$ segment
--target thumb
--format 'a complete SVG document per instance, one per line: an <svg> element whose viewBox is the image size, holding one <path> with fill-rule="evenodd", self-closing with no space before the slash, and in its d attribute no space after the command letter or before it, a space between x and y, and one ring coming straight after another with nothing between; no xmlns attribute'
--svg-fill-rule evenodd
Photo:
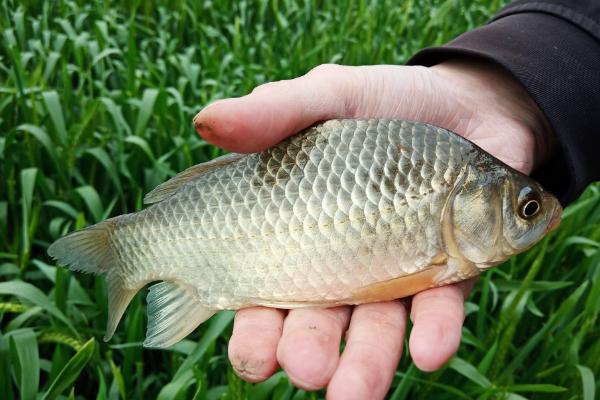
<svg viewBox="0 0 600 400"><path fill-rule="evenodd" d="M383 66L353 67L334 65L321 65L300 78L265 84L255 88L253 92L243 97L220 100L203 109L194 119L196 130L207 141L221 147L238 152L256 152L271 146L318 121L336 118L377 117L395 117L435 123L436 108L423 102L429 102L431 86L428 82L429 71L422 67ZM428 116L421 115L426 111Z"/></svg>

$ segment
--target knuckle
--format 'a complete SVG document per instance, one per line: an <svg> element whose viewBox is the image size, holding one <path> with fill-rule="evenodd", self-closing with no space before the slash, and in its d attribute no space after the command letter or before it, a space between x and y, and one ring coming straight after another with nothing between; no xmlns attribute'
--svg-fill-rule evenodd
<svg viewBox="0 0 600 400"><path fill-rule="evenodd" d="M286 321L286 329L283 331L292 332L301 331L313 337L317 336L325 338L329 340L336 337L341 337L342 333L346 326L349 318L349 310L343 309L324 309L320 310L310 310L296 312L291 314Z"/></svg>
<svg viewBox="0 0 600 400"><path fill-rule="evenodd" d="M376 394L386 386L386 382L391 371L395 370L395 365L392 365L389 359L389 351L387 351L380 346L377 346L372 343L364 343L363 352L362 356L355 359L361 367L357 374L355 374L355 390L359 393L363 394L365 399L367 395L371 398L378 398Z"/></svg>
<svg viewBox="0 0 600 400"><path fill-rule="evenodd" d="M323 309L323 315L328 319L333 322L334 326L335 326L336 332L342 332L346 327L348 320L350 312L349 310L345 309L342 311L338 309Z"/></svg>
<svg viewBox="0 0 600 400"><path fill-rule="evenodd" d="M251 93L254 94L258 94L270 91L277 90L281 90L287 88L289 84L289 80L281 80L277 81L267 82L255 87L252 91Z"/></svg>
<svg viewBox="0 0 600 400"><path fill-rule="evenodd" d="M369 324L384 329L398 330L404 328L405 320L405 313L404 308L400 303L387 305L385 309L373 308L365 309L365 318Z"/></svg>
<svg viewBox="0 0 600 400"><path fill-rule="evenodd" d="M378 369L369 368L371 369L365 369L362 374L357 374L357 384L359 393L367 394L371 396L378 391L378 387L380 386L378 372L377 374Z"/></svg>
<svg viewBox="0 0 600 400"><path fill-rule="evenodd" d="M444 286L435 288L424 291L414 296L420 300L423 299L434 299L441 302L453 302L462 304L464 301L464 297L462 292L457 285L448 285Z"/></svg>
<svg viewBox="0 0 600 400"><path fill-rule="evenodd" d="M329 321L315 321L308 324L302 332L305 338L312 337L325 346L341 337L341 331L338 327L338 325L329 323Z"/></svg>
<svg viewBox="0 0 600 400"><path fill-rule="evenodd" d="M364 75L363 70L359 67L353 67L334 64L321 64L309 71L305 77L318 81L322 88L327 93L338 102L340 102L339 114L343 117L354 117L361 101L362 93L362 88L364 88Z"/></svg>
<svg viewBox="0 0 600 400"><path fill-rule="evenodd" d="M251 329L257 331L264 332L265 329L270 331L273 328L279 328L280 332L284 314L283 310L254 307L253 308L243 309L236 312L234 323L234 332L237 329Z"/></svg>
<svg viewBox="0 0 600 400"><path fill-rule="evenodd" d="M338 74L346 71L347 67L336 64L329 63L331 64L322 64L315 67L310 70L307 75L321 75L329 76L333 74Z"/></svg>

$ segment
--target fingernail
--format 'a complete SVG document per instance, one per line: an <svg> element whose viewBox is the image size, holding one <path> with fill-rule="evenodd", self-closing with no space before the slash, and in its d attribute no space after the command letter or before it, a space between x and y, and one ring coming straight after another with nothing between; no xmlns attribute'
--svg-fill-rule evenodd
<svg viewBox="0 0 600 400"><path fill-rule="evenodd" d="M215 135L212 135L213 132L210 126L200 121L196 121L198 122L195 122L195 129L196 131L201 137L206 138Z"/></svg>
<svg viewBox="0 0 600 400"><path fill-rule="evenodd" d="M215 102L211 102L205 106L194 116L193 121L194 125L197 125L200 118L200 115L204 112L211 106L214 104L215 104ZM218 102L218 101L219 100L215 101Z"/></svg>
<svg viewBox="0 0 600 400"><path fill-rule="evenodd" d="M202 111L198 112L193 118L193 124L196 126L198 123L200 116L200 115Z"/></svg>
<svg viewBox="0 0 600 400"><path fill-rule="evenodd" d="M247 362L242 362L241 365L232 365L234 373L244 380L252 381L255 382L264 380L266 377L261 375L255 374L254 371L246 366Z"/></svg>

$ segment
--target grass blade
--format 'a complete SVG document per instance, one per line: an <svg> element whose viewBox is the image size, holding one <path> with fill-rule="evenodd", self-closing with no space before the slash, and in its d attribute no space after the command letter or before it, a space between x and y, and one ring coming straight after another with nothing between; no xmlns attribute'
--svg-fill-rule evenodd
<svg viewBox="0 0 600 400"><path fill-rule="evenodd" d="M580 365L576 365L577 368L581 377L582 385L582 396L583 400L595 400L595 396L596 388L594 374L590 368L586 366Z"/></svg>
<svg viewBox="0 0 600 400"><path fill-rule="evenodd" d="M66 145L68 142L68 133L66 129L65 121L63 112L58 93L55 91L50 91L42 93L43 99L57 135L59 140L61 144Z"/></svg>
<svg viewBox="0 0 600 400"><path fill-rule="evenodd" d="M17 331L10 332L10 342L13 370L17 378L20 396L24 400L32 400L36 398L39 382L39 366L40 362L39 357L36 336L32 329L25 329Z"/></svg>
<svg viewBox="0 0 600 400"><path fill-rule="evenodd" d="M52 207L61 211L70 217L75 220L79 217L79 213L75 208L68 204L62 201L56 200L47 200L43 203L43 207L44 206Z"/></svg>
<svg viewBox="0 0 600 400"><path fill-rule="evenodd" d="M145 89L142 98L140 105L140 109L134 131L136 136L142 135L143 131L145 130L149 120L152 115L154 109L154 105L158 96L159 92L157 89Z"/></svg>
<svg viewBox="0 0 600 400"><path fill-rule="evenodd" d="M478 385L483 388L488 388L492 385L488 378L483 375L478 371L476 367L464 360L458 357L454 357L449 361L448 367L454 370L465 377Z"/></svg>
<svg viewBox="0 0 600 400"><path fill-rule="evenodd" d="M95 340L92 338L85 343L67 363L60 372L51 384L48 390L41 399L44 400L52 400L56 398L61 394L71 388L83 369L93 356L95 349Z"/></svg>
<svg viewBox="0 0 600 400"><path fill-rule="evenodd" d="M22 124L16 128L17 130L29 133L39 142L46 151L51 158L54 164L58 165L57 159L58 157L56 151L55 146L52 141L48 135L41 127L29 124Z"/></svg>
<svg viewBox="0 0 600 400"><path fill-rule="evenodd" d="M76 189L76 191L83 200L88 208L93 217L94 222L100 222L104 213L104 208L101 201L100 197L95 189L91 186L83 186Z"/></svg>
<svg viewBox="0 0 600 400"><path fill-rule="evenodd" d="M97 147L89 149L85 151L90 154L96 158L104 168L106 172L113 182L118 192L122 196L123 194L121 184L119 179L118 172L116 166L104 149Z"/></svg>
<svg viewBox="0 0 600 400"><path fill-rule="evenodd" d="M60 320L78 337L78 333L69 320L57 307L53 305L48 297L39 289L31 284L19 281L0 282L0 295L11 295L32 303L42 308Z"/></svg>
<svg viewBox="0 0 600 400"><path fill-rule="evenodd" d="M519 392L542 393L558 393L565 392L567 389L563 387L555 385L549 384L519 384L517 385L512 385L505 388L507 390L513 392Z"/></svg>
<svg viewBox="0 0 600 400"><path fill-rule="evenodd" d="M36 168L29 168L21 171L21 205L22 209L21 254L20 266L21 270L24 270L29 260L30 248L30 218L32 215L32 206L33 196L38 169Z"/></svg>
<svg viewBox="0 0 600 400"><path fill-rule="evenodd" d="M180 367L175 375L175 379L189 369L200 360L208 348L208 346L214 342L218 337L229 325L232 321L236 313L229 311L223 311L211 318L209 327L199 341L197 346Z"/></svg>
<svg viewBox="0 0 600 400"><path fill-rule="evenodd" d="M17 330L35 328L39 351L40 398L81 345L81 337L100 337L108 315L106 279L50 266L45 247L62 234L112 216L140 210L144 193L184 168L219 155L223 152L198 137L191 122L197 110L216 100L244 95L263 83L294 78L327 61L351 65L378 64L400 65L418 49L446 41L489 20L509 0L347 1L327 2L312 0L209 1L176 0L164 5L141 1L47 2L0 0L0 267L0 398L10 400L18 397L20 388L11 367L10 334ZM600 365L600 184L591 185L582 198L565 209L561 226L540 245L483 274L467 305L461 345L454 366L429 374L421 373L407 357L403 357L390 389L391 399L514 399L551 397L558 400L597 396ZM167 351L150 351L141 347L145 314L142 294L132 302L113 341L95 343L97 351L70 389L65 389L58 398L154 398L158 396L205 399L261 396L276 399L321 399L325 393L296 390L283 372L261 385L246 384L233 376L227 358L231 314L222 314L198 328L198 332ZM569 388L566 392L545 393L534 390L554 390L548 384ZM21 292L23 282L39 290L34 293ZM470 366L478 368L479 375L472 376ZM574 365L585 366L581 373Z"/></svg>

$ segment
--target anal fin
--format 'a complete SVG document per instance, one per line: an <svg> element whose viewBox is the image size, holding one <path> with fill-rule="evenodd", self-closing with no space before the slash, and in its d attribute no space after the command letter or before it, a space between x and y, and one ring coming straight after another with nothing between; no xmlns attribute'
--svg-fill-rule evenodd
<svg viewBox="0 0 600 400"><path fill-rule="evenodd" d="M198 301L193 289L184 284L164 281L150 287L147 298L148 308L148 324L146 338L143 343L145 347L164 348L171 346L189 334L200 324L215 314L215 310L209 310Z"/></svg>

